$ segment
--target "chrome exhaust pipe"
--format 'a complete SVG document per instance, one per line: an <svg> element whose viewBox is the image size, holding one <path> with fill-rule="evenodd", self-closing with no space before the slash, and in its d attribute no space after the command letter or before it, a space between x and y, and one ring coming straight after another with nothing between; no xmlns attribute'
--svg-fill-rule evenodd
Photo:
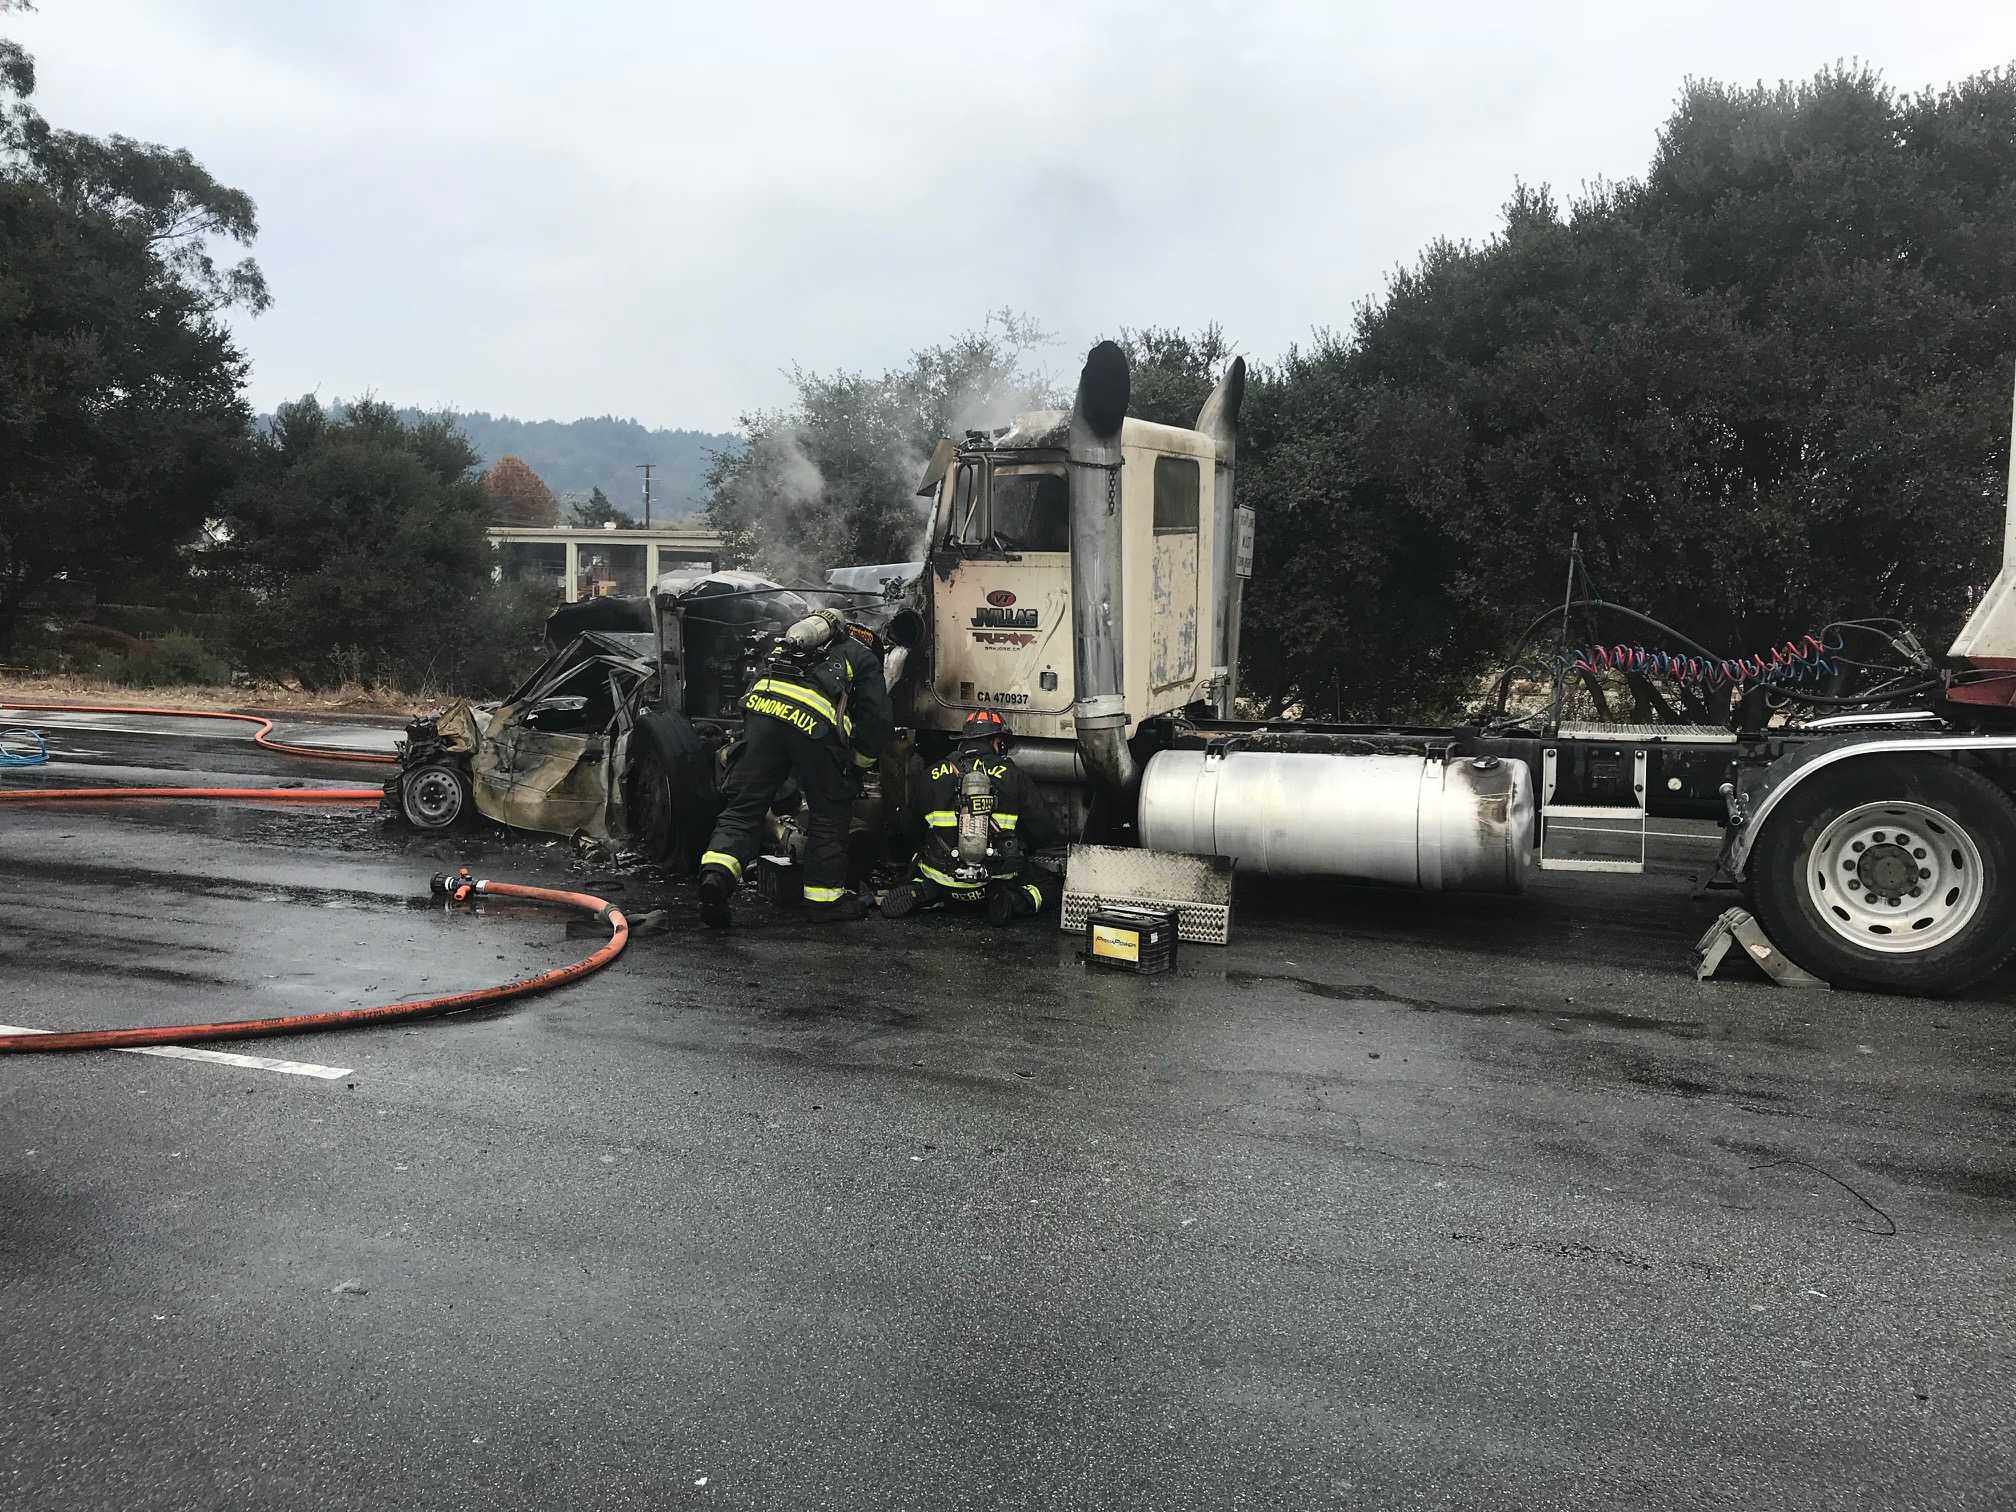
<svg viewBox="0 0 2016 1512"><path fill-rule="evenodd" d="M1105 341L1092 348L1083 367L1070 418L1068 446L1072 607L1075 691L1074 726L1086 766L1101 785L1117 794L1131 792L1140 775L1127 741L1124 654L1123 544L1121 498L1121 433L1130 392L1130 376L1125 356L1115 342Z"/></svg>
<svg viewBox="0 0 2016 1512"><path fill-rule="evenodd" d="M1233 703L1237 688L1240 617L1243 593L1234 558L1236 516L1234 486L1238 420L1243 401L1247 370L1243 357L1236 357L1200 410L1193 428L1213 439L1216 456L1213 497L1216 576L1213 611L1214 633L1213 675L1218 683L1217 713L1222 718L1234 717Z"/></svg>

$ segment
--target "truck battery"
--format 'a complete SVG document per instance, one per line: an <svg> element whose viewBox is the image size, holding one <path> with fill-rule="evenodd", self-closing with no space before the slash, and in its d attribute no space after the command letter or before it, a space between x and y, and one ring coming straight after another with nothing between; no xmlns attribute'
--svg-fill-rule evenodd
<svg viewBox="0 0 2016 1512"><path fill-rule="evenodd" d="M1087 913L1085 922L1086 960L1090 965L1140 974L1165 973L1174 967L1178 948L1179 918L1175 908L1143 908L1110 906Z"/></svg>

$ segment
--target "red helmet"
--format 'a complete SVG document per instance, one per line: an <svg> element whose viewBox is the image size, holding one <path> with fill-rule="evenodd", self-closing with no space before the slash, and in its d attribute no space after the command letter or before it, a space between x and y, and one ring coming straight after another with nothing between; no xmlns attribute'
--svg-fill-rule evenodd
<svg viewBox="0 0 2016 1512"><path fill-rule="evenodd" d="M962 741L1006 739L1009 733L1007 725L1000 714L990 709L972 711L965 718L960 737Z"/></svg>

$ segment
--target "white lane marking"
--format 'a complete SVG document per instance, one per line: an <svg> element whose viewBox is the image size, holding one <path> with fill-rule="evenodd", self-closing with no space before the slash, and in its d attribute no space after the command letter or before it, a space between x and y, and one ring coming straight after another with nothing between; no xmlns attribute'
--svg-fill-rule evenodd
<svg viewBox="0 0 2016 1512"><path fill-rule="evenodd" d="M125 1048L121 1053L191 1060L332 1080L354 1075L354 1068L340 1068L280 1059L180 1046ZM0 1035L25 1034L47 1034L55 1031L0 1024Z"/></svg>
<svg viewBox="0 0 2016 1512"><path fill-rule="evenodd" d="M231 733L220 727L221 722L209 724L206 728L194 730L153 728L129 723L110 723L83 716L65 716L39 714L35 723L45 729L85 730L103 733L119 733L176 738L216 739ZM0 715L6 712L5 704L0 702Z"/></svg>
<svg viewBox="0 0 2016 1512"><path fill-rule="evenodd" d="M83 731L211 740L236 738L250 741L253 733L247 721L204 720L197 728L165 727L164 721L195 718L195 714L131 716L76 715L16 710L20 727L40 729L46 735L49 730ZM378 726L341 726L334 734L315 724L303 728L279 719L267 736L270 740L328 750L358 749L341 742L354 735L389 753L400 738L402 732ZM0 700L0 716L13 719L4 700Z"/></svg>

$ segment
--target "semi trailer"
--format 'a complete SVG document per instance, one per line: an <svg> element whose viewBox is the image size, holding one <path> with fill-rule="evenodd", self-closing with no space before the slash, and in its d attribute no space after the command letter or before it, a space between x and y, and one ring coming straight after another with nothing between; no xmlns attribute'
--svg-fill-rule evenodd
<svg viewBox="0 0 2016 1512"><path fill-rule="evenodd" d="M1131 417L1125 354L1104 342L1088 354L1069 410L1042 410L938 444L918 491L929 523L919 561L836 569L818 590L751 579L662 580L640 622L656 636L652 670L612 696L599 827L689 865L712 818L739 724L732 693L777 630L818 593L847 597L850 614L880 631L897 720L923 757L946 748L972 710L997 709L1015 729L1017 762L1043 785L1069 834L1160 851L1229 858L1241 874L1340 878L1423 890L1522 892L1536 870L1642 872L1648 820L1702 818L1722 826L1718 880L1743 891L1775 944L1798 965L1837 986L1953 993L1995 971L2016 948L2016 472L2002 570L1942 662L1924 655L1905 626L1855 621L1756 655L1728 659L1620 606L1568 594L1534 631L1588 616L1623 617L1632 640L1528 658L1550 696L1515 709L1512 666L1476 715L1444 727L1243 718L1237 694L1242 586L1252 570L1255 517L1235 497L1244 362L1235 360L1187 430ZM1827 655L1847 635L1867 637L1902 665L1879 687L1842 678ZM856 818L866 854L887 853L902 762L890 762ZM1562 837L1594 831L1619 841L1601 855ZM1629 707L1614 718L1605 680Z"/></svg>

